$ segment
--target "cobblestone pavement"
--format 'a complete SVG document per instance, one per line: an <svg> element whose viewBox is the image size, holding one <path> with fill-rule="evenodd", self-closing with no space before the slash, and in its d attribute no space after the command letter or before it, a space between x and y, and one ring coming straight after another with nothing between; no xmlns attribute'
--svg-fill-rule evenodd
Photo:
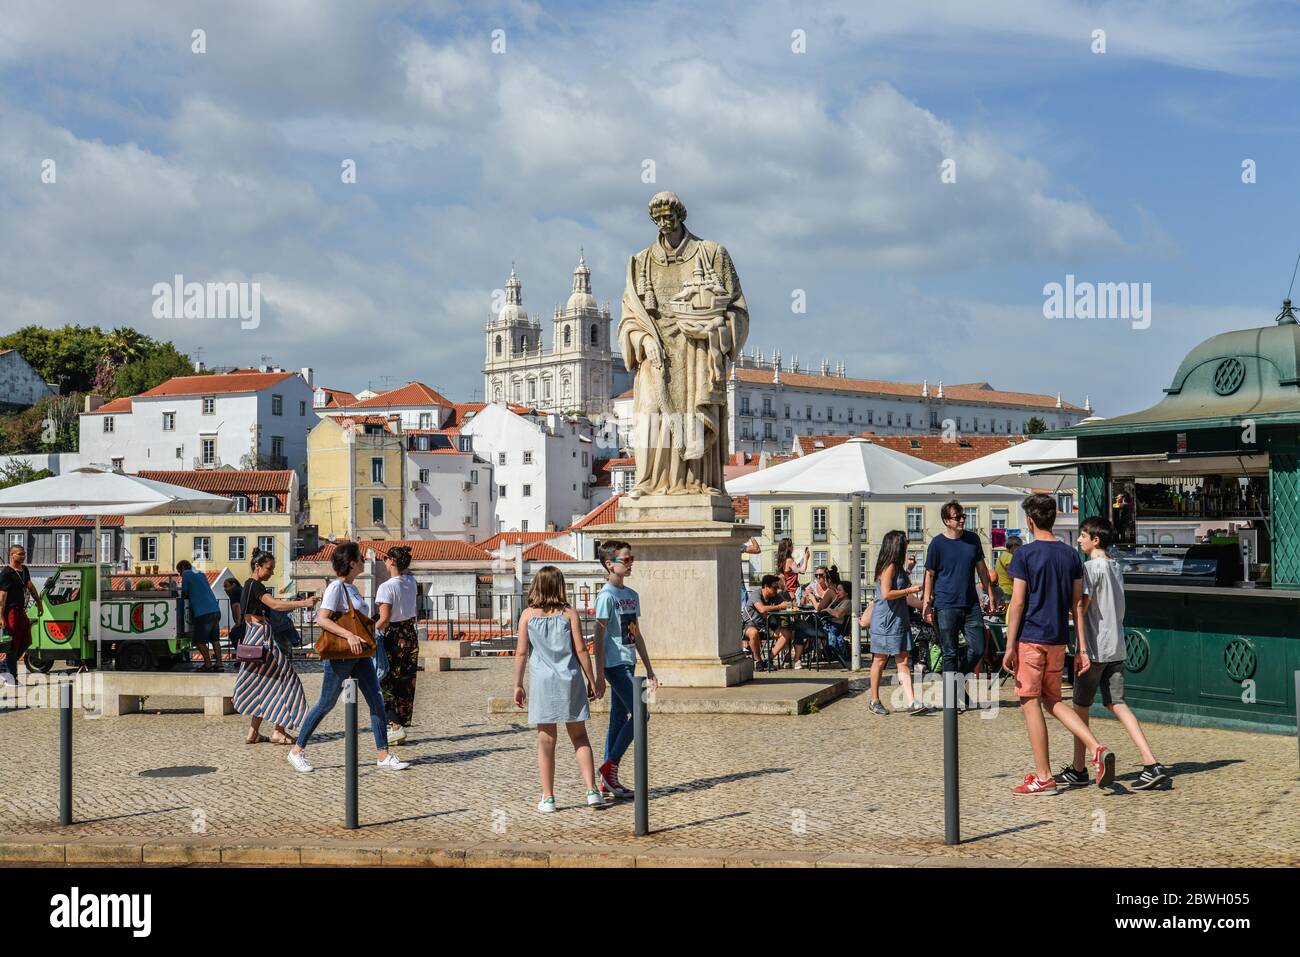
<svg viewBox="0 0 1300 957"><path fill-rule="evenodd" d="M487 699L510 690L510 659L471 659L444 673L420 673L414 725L399 753L415 763L402 774L375 770L364 705L361 710L360 830L343 830L343 706L327 718L308 750L317 772L300 775L287 766L284 747L243 744L246 719L175 710L76 722L74 827L57 827L58 712L33 708L0 712L0 838L48 834L51 841L95 837L137 841L202 834L213 840L514 842L674 848L737 848L809 853L830 851L1047 864L1294 866L1300 863L1300 781L1294 737L1149 724L1148 736L1175 779L1171 790L1139 793L1125 787L1140 769L1134 749L1115 721L1097 721L1100 738L1118 754L1118 788L1107 793L1091 787L1051 797L1014 797L1009 790L1031 766L1023 720L1007 686L995 717L971 712L960 718L963 846L943 846L941 717L871 716L859 679L853 695L803 717L658 715L650 722L651 837L635 839L630 802L594 812L582 806L583 788L566 741L559 745L556 815L538 815L535 733L511 716L488 716ZM212 773L178 778L141 777L149 768L210 765ZM1052 723L1053 767L1065 760L1071 739ZM319 667L303 667L309 700L320 687ZM598 753L604 737L603 717L588 725ZM631 752L622 770L625 783L632 782ZM170 702L152 698L146 709L164 708Z"/></svg>

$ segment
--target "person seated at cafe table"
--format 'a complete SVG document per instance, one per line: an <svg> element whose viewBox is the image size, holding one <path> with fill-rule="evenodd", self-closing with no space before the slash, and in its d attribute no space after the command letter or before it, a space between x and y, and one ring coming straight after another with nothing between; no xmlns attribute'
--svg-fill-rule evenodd
<svg viewBox="0 0 1300 957"><path fill-rule="evenodd" d="M768 628L767 616L776 612L793 610L794 605L790 598L780 588L780 577L770 574L762 577L759 591L745 607L743 619L745 637L748 642L750 653L755 662L755 670L766 670L767 664L760 654L761 634L766 630L775 636L776 641L772 649L772 657L776 658L786 645L796 641L792 629L784 625ZM802 645L800 641L794 644L796 661Z"/></svg>

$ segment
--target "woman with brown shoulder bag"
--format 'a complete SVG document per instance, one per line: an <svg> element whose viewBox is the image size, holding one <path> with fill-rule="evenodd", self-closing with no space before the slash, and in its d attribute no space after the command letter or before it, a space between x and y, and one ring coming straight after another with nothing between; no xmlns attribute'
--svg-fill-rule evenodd
<svg viewBox="0 0 1300 957"><path fill-rule="evenodd" d="M321 696L305 720L296 743L287 756L289 763L299 772L310 772L314 770L305 757L305 748L318 724L335 706L346 679L354 678L369 707L371 724L378 755L377 767L388 770L403 770L410 766L388 751L386 712L373 658L375 652L374 623L368 616L368 605L352 582L363 567L359 546L354 542L342 542L335 545L331 559L336 578L327 588L321 602L318 621L322 633L315 646L325 670Z"/></svg>

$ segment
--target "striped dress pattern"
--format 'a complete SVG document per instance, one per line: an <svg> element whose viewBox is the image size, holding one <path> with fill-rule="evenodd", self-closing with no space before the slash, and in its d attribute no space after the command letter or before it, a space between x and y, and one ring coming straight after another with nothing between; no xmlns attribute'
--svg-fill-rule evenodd
<svg viewBox="0 0 1300 957"><path fill-rule="evenodd" d="M267 649L262 661L242 662L232 698L233 705L238 713L251 717L258 717L289 730L299 728L306 714L307 703L302 684L289 659L274 640L267 622L245 619L247 629L242 643L262 646Z"/></svg>

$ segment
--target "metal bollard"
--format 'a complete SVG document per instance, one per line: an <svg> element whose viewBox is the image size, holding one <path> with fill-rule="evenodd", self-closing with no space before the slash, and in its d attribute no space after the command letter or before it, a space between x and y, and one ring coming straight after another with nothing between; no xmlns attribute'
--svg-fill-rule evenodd
<svg viewBox="0 0 1300 957"><path fill-rule="evenodd" d="M644 699L646 678L642 676L634 676L633 719L635 768L634 781L634 835L645 836L649 834L648 813L647 735L648 712L646 703Z"/></svg>
<svg viewBox="0 0 1300 957"><path fill-rule="evenodd" d="M355 679L349 678L344 681L345 719L345 829L358 829L358 769L357 746L357 684Z"/></svg>
<svg viewBox="0 0 1300 957"><path fill-rule="evenodd" d="M943 741L944 763L944 791L945 845L960 845L958 751L957 692L958 682L964 682L964 675L959 671L944 672L944 728Z"/></svg>
<svg viewBox="0 0 1300 957"><path fill-rule="evenodd" d="M72 696L72 687L70 682L65 681L60 683L60 824L66 826L72 824L72 733L73 729Z"/></svg>

